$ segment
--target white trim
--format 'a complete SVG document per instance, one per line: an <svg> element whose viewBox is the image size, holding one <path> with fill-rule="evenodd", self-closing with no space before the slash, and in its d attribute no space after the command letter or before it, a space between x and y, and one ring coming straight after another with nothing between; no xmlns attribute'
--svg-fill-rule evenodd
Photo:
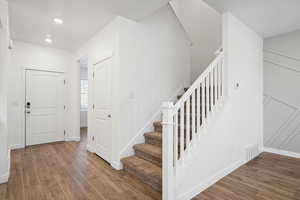
<svg viewBox="0 0 300 200"><path fill-rule="evenodd" d="M285 156L296 158L300 158L300 153L292 152L278 149L266 147L263 148L264 152L272 153Z"/></svg>
<svg viewBox="0 0 300 200"><path fill-rule="evenodd" d="M291 56L285 54L272 49L264 49L263 51L277 55L288 58L288 59L297 60L295 61L300 61L300 58L295 57Z"/></svg>
<svg viewBox="0 0 300 200"><path fill-rule="evenodd" d="M116 170L122 170L123 168L122 162L117 162L113 161L112 163L111 161L111 166Z"/></svg>
<svg viewBox="0 0 300 200"><path fill-rule="evenodd" d="M12 150L25 148L24 144L14 144L16 145L11 145L10 148Z"/></svg>
<svg viewBox="0 0 300 200"><path fill-rule="evenodd" d="M79 142L80 141L80 137L67 137L66 136L65 141L75 141Z"/></svg>
<svg viewBox="0 0 300 200"><path fill-rule="evenodd" d="M52 66L51 69L43 68L42 70L39 66L35 66L27 67L29 66L25 67L24 66L24 70L28 70L37 71L46 72L61 73L65 73L65 70L52 69Z"/></svg>
<svg viewBox="0 0 300 200"><path fill-rule="evenodd" d="M0 176L0 184L5 183L7 183L9 178L9 172L6 173Z"/></svg>
<svg viewBox="0 0 300 200"><path fill-rule="evenodd" d="M89 151L91 153L95 153L94 149L93 148L90 144L87 144L87 151Z"/></svg>
<svg viewBox="0 0 300 200"><path fill-rule="evenodd" d="M225 169L218 172L215 175L199 184L187 192L181 195L176 199L178 200L184 200L191 199L211 186L221 179L234 171L246 163L242 160L240 160L225 168Z"/></svg>

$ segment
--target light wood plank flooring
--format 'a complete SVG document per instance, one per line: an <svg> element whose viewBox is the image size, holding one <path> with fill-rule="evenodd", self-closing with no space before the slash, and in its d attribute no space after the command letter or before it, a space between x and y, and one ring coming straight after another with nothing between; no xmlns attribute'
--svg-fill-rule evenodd
<svg viewBox="0 0 300 200"><path fill-rule="evenodd" d="M82 142L63 142L34 146L24 149L12 151L12 156L11 177L8 184L4 184L0 185L0 200L58 200L62 199L67 200L124 200L139 199L144 200L161 199L161 194L135 179L122 171L114 171L107 163L97 156L86 151L86 135L85 130L82 130ZM194 200L300 200L300 159L293 158L267 153L263 153L259 157L240 168L224 178L193 199Z"/></svg>
<svg viewBox="0 0 300 200"><path fill-rule="evenodd" d="M267 153L262 153L259 157L238 169L215 184L193 199L194 200L300 200L300 159L293 158Z"/></svg>
<svg viewBox="0 0 300 200"><path fill-rule="evenodd" d="M8 184L0 184L0 200L85 200L130 200L137 199L146 200L161 199L161 193L156 192L148 186L130 176L122 171L113 170L107 163L97 156L86 151L86 130L82 129L82 142L63 142L33 146L25 149L17 150L12 152L11 176Z"/></svg>

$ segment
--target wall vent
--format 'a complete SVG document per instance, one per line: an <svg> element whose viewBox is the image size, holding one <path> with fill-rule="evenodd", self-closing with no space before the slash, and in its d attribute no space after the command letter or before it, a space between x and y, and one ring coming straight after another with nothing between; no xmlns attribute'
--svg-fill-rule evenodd
<svg viewBox="0 0 300 200"><path fill-rule="evenodd" d="M250 161L256 157L260 154L259 147L259 145L257 144L249 146L246 148L246 156L245 154L246 158L246 162Z"/></svg>

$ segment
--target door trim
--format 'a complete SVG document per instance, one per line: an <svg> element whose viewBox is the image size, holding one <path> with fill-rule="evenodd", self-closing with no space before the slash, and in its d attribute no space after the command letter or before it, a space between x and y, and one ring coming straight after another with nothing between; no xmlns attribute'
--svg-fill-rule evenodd
<svg viewBox="0 0 300 200"><path fill-rule="evenodd" d="M20 138L21 140L21 145L14 148L25 148L26 146L26 113L25 115L26 109L25 110L26 102L26 71L34 71L49 72L63 74L64 79L66 78L65 76L65 72L63 71L57 70L49 70L39 69L36 67L23 67L22 72L22 78L21 82L23 83L23 87L21 91L22 95L21 93L22 100L21 101L22 103L20 111L21 121L21 127L22 133ZM66 118L66 110L64 110L62 114L63 120L67 119ZM62 93L66 94L66 85L64 85L63 90L64 92ZM64 122L64 127L63 125L64 130L67 130L66 124L68 123ZM66 105L66 99L64 94L63 99ZM66 137L64 134L64 141L66 141Z"/></svg>

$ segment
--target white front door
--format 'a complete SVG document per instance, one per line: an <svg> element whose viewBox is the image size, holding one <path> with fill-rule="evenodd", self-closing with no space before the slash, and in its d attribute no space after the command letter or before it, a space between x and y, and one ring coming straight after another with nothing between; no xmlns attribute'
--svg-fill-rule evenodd
<svg viewBox="0 0 300 200"><path fill-rule="evenodd" d="M64 76L62 73L48 72L42 71L26 70L26 99L25 103L26 121L26 146L31 145L60 141L64 140L63 116L64 106L63 88L64 86Z"/></svg>
<svg viewBox="0 0 300 200"><path fill-rule="evenodd" d="M112 137L111 110L111 76L112 58L108 58L94 65L93 92L93 129L94 141L95 153L101 157L105 160L110 163L112 155Z"/></svg>

